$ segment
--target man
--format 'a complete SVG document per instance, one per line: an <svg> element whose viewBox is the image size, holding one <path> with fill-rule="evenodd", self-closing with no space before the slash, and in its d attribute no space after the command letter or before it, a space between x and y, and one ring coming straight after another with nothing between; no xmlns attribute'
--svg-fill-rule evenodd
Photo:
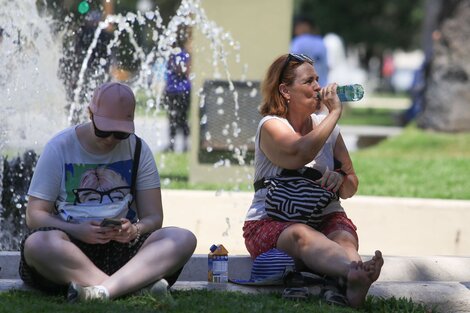
<svg viewBox="0 0 470 313"><path fill-rule="evenodd" d="M159 174L152 154L147 144L143 140L140 156L134 160L137 138L134 134L134 122L135 98L131 89L124 84L111 82L103 84L95 92L89 106L90 121L61 131L48 142L37 164L28 193L29 197L26 214L27 225L32 230L22 243L21 251L20 274L25 283L49 293L66 293L70 302L97 299L112 299L138 290L146 286L152 286L151 290L166 294L168 289L176 280L182 268L194 251L197 239L189 230L173 227L162 228L163 216ZM54 213L56 207L96 205L96 210L104 209L108 205L125 199L124 195L131 193L134 187L136 191L132 195L135 200L125 216L120 218L117 226L102 226L101 220L85 219L80 223L69 223ZM133 165L138 160L138 165L134 184L132 177Z"/></svg>
<svg viewBox="0 0 470 313"><path fill-rule="evenodd" d="M319 82L321 87L325 87L328 81L328 64L327 51L322 36L317 34L318 30L314 22L311 18L304 16L298 16L294 22L294 38L291 43L290 50L291 53L302 54L306 55L315 61L315 68L319 77Z"/></svg>
<svg viewBox="0 0 470 313"><path fill-rule="evenodd" d="M191 62L190 49L191 31L185 27L178 30L176 41L174 45L176 52L171 54L167 63L166 80L165 97L168 113L170 142L167 151L174 151L177 131L181 130L183 134L183 151L187 151L188 147L188 139L190 132L188 120L188 112L190 108L191 96L191 82L190 78Z"/></svg>

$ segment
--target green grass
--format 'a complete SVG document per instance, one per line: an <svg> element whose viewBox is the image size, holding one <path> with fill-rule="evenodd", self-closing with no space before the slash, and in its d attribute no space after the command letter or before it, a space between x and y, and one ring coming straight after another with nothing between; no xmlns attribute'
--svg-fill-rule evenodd
<svg viewBox="0 0 470 313"><path fill-rule="evenodd" d="M402 110L387 109L379 108L352 108L345 105L339 124L342 125L357 125L392 126L396 126L396 122L394 117L402 112Z"/></svg>
<svg viewBox="0 0 470 313"><path fill-rule="evenodd" d="M377 298L369 297L363 309L358 310L334 307L321 302L317 297L311 297L305 301L291 301L283 299L279 294L244 294L237 292L219 292L203 290L193 290L189 291L176 291L172 293L173 299L159 301L149 296L138 296L124 298L108 302L92 302L77 304L68 304L63 297L52 297L29 291L12 291L0 293L0 313L22 312L27 313L45 312L66 313L70 312L79 313L86 313L91 312L98 313L111 312L115 313L186 312L222 312L226 313L251 312L269 312L296 313L300 312L337 313L369 312L378 313L431 313L435 311L414 303L407 299L397 299L393 298L385 300Z"/></svg>
<svg viewBox="0 0 470 313"><path fill-rule="evenodd" d="M189 184L189 153L179 153L167 152L165 153L159 153L155 155L156 162L160 175L162 187L168 189L182 189L205 190L241 190L246 191L250 190L248 186L238 186L228 183L224 184L206 183Z"/></svg>
<svg viewBox="0 0 470 313"><path fill-rule="evenodd" d="M363 195L407 197L454 199L463 199L470 200L470 182L468 175L470 164L470 133L453 134L429 132L421 130L411 125L400 135L383 141L375 146L351 153L353 161L360 183L358 194ZM223 185L207 184L190 185L188 181L189 173L189 156L185 154L158 154L157 162L165 189L240 190L249 191L251 186L242 185L236 186L228 184Z"/></svg>
<svg viewBox="0 0 470 313"><path fill-rule="evenodd" d="M419 130L413 126L405 128L404 133L396 137L388 139L373 147L352 153L353 162L360 181L359 194L381 196L434 198L451 199L470 199L470 182L468 178L470 163L470 133L453 134L429 132Z"/></svg>

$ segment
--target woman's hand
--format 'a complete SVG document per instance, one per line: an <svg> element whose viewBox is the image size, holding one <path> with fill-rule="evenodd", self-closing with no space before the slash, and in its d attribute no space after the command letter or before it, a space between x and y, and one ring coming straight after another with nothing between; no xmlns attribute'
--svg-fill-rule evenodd
<svg viewBox="0 0 470 313"><path fill-rule="evenodd" d="M328 85L320 90L320 94L322 101L323 104L325 105L329 112L334 112L332 111L339 110L340 113L342 109L342 106L336 91L338 85L335 83L333 83Z"/></svg>
<svg viewBox="0 0 470 313"><path fill-rule="evenodd" d="M111 227L101 227L100 222L96 221L89 221L91 222L86 222L78 224L72 229L74 230L69 230L72 236L86 243L91 244L103 244L107 243L113 239L110 230Z"/></svg>
<svg viewBox="0 0 470 313"><path fill-rule="evenodd" d="M136 234L136 230L132 223L127 219L123 218L121 220L121 225L119 226L114 226L102 227L106 234L108 234L112 240L123 243L127 243L131 241L135 238Z"/></svg>
<svg viewBox="0 0 470 313"><path fill-rule="evenodd" d="M344 180L344 176L343 175L339 173L334 171L326 170L322 177L316 181L321 187L326 189L335 193L338 191L342 184Z"/></svg>

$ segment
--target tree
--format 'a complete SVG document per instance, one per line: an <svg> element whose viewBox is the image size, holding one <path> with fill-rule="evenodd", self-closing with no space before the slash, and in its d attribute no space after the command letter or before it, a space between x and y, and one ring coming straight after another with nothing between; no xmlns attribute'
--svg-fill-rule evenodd
<svg viewBox="0 0 470 313"><path fill-rule="evenodd" d="M424 109L418 119L418 125L423 128L449 132L470 131L470 92L468 87L470 68L470 44L467 38L470 31L470 0L440 0L441 4L432 43L433 52L429 60L429 74L426 81L425 102Z"/></svg>
<svg viewBox="0 0 470 313"><path fill-rule="evenodd" d="M361 45L365 47L364 63L367 67L367 61L372 55L381 56L383 51L388 48L396 48L409 49L421 46L420 37L421 26L424 16L423 0L412 1L406 0L357 0L353 1L345 0L326 1L322 0L295 0L295 14L307 14L314 18L323 34L333 32L341 36L347 45Z"/></svg>

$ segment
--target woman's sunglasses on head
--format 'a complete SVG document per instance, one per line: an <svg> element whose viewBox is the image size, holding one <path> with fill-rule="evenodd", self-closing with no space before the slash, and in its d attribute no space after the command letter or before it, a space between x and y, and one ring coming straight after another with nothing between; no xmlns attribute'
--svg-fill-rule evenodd
<svg viewBox="0 0 470 313"><path fill-rule="evenodd" d="M115 139L122 140L127 139L130 135L130 133L115 131L103 131L97 128L94 122L94 120L92 116L92 121L95 135L100 138L107 138L113 135Z"/></svg>
<svg viewBox="0 0 470 313"><path fill-rule="evenodd" d="M279 79L279 83L281 83L281 81L284 75L285 69L286 71L287 66L291 60L294 60L301 63L306 62L313 64L313 60L309 57L303 54L301 54L289 53L289 54L286 59L281 70Z"/></svg>

